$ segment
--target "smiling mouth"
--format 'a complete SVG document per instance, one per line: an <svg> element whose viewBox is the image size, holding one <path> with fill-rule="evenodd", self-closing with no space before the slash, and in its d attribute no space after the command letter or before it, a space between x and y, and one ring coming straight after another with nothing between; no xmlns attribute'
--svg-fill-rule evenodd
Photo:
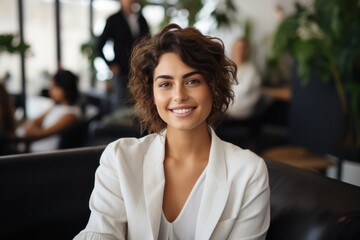
<svg viewBox="0 0 360 240"><path fill-rule="evenodd" d="M172 109L171 111L178 114L182 114L187 113L193 110L195 108L185 108L181 109Z"/></svg>

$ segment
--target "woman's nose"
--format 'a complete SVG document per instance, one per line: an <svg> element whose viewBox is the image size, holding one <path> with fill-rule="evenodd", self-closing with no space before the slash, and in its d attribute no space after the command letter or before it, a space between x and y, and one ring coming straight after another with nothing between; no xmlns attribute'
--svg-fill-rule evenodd
<svg viewBox="0 0 360 240"><path fill-rule="evenodd" d="M177 86L175 89L174 101L177 103L180 103L186 101L188 98L185 87L181 85L182 86Z"/></svg>

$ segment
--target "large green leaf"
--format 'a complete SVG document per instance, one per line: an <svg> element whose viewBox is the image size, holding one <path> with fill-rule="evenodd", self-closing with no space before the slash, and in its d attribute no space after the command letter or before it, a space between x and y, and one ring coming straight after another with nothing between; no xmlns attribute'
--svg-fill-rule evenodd
<svg viewBox="0 0 360 240"><path fill-rule="evenodd" d="M272 57L276 58L280 56L284 51L288 50L291 45L291 42L296 38L297 34L296 32L299 26L299 23L297 18L293 16L292 16L285 18L278 27L278 28L275 34L272 49Z"/></svg>

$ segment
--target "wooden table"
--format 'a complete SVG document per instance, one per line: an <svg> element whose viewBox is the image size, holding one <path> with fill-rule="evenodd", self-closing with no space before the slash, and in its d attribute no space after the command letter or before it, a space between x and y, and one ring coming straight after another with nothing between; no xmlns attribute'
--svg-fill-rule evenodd
<svg viewBox="0 0 360 240"><path fill-rule="evenodd" d="M266 96L268 96L275 100L283 101L288 102L291 100L292 95L290 86L284 86L280 87L262 87L261 89L262 93Z"/></svg>

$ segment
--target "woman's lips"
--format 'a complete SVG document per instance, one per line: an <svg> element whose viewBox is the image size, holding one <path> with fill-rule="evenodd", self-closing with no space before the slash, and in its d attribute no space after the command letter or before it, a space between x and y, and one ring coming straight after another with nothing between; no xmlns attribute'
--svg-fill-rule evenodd
<svg viewBox="0 0 360 240"><path fill-rule="evenodd" d="M195 107L183 106L185 107L180 107L170 108L170 111L176 115L176 116L185 117L190 115L196 107Z"/></svg>
<svg viewBox="0 0 360 240"><path fill-rule="evenodd" d="M182 114L187 113L193 110L195 108L183 108L179 109L173 109L171 110L175 113Z"/></svg>

